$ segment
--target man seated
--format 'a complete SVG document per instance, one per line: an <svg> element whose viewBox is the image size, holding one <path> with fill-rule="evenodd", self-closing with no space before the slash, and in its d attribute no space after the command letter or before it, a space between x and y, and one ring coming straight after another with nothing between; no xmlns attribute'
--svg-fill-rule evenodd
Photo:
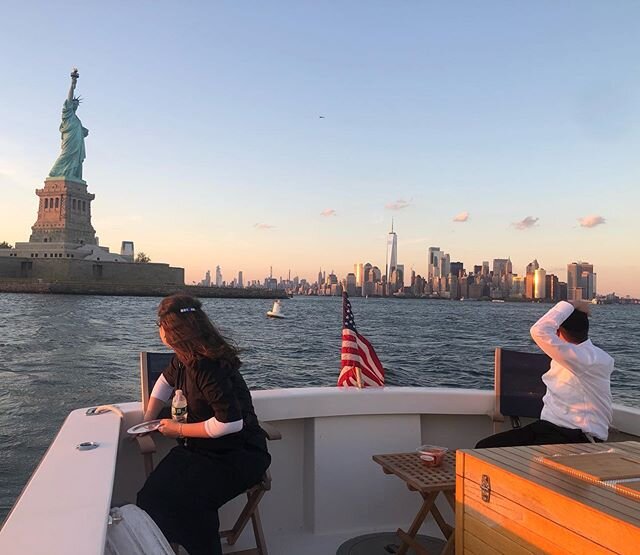
<svg viewBox="0 0 640 555"><path fill-rule="evenodd" d="M601 349L593 345L588 337L589 323L588 317L589 305L583 301L560 301L531 327L531 336L536 343L552 360L549 370L541 377L547 387L540 419L526 426L490 436L480 441L475 448L586 442L591 441L606 441L612 417L612 398L610 390L610 377L614 367L614 359Z"/></svg>

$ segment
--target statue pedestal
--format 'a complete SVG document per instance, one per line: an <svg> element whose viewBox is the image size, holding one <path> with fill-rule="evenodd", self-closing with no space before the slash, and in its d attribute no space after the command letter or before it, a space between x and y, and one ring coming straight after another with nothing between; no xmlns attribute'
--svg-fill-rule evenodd
<svg viewBox="0 0 640 555"><path fill-rule="evenodd" d="M47 177L43 189L36 189L36 194L40 198L37 221L32 227L32 232L29 243L70 243L78 245L88 244L93 245L97 244L94 228L91 223L91 202L96 196L87 192L87 185L84 180L61 177Z"/></svg>

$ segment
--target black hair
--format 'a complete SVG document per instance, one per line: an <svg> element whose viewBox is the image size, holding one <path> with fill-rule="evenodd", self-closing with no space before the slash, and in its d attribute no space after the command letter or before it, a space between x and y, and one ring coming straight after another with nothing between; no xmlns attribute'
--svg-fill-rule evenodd
<svg viewBox="0 0 640 555"><path fill-rule="evenodd" d="M588 340L589 324L588 315L584 312L574 309L567 319L560 325L560 327L571 342L578 344Z"/></svg>

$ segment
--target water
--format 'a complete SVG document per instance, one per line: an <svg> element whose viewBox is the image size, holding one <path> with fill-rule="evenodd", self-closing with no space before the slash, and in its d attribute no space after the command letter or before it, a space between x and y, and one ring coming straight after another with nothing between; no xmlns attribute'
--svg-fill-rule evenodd
<svg viewBox="0 0 640 555"><path fill-rule="evenodd" d="M162 350L155 323L156 298L0 294L0 376L3 386L0 392L0 519L2 521L68 413L75 408L139 399L138 353L142 350ZM385 367L388 385L461 387L487 389L493 388L493 350L496 345L525 351L534 349L527 329L550 305L355 298L352 302L358 330L371 341ZM205 310L242 348L243 374L251 388L334 386L338 375L341 328L341 298L296 298L282 302L286 321L265 318L272 302L263 300L203 299ZM640 364L637 347L640 336L640 306L594 306L591 339L617 359L611 386L615 400L634 407L640 404Z"/></svg>

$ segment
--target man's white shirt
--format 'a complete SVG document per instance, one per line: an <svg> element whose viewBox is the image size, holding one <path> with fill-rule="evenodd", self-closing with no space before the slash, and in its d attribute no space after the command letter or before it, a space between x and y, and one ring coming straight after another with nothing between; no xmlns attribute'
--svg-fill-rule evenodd
<svg viewBox="0 0 640 555"><path fill-rule="evenodd" d="M566 301L561 301L550 310L531 327L531 336L536 343L552 360L549 371L544 374L542 378L547 388L547 392L543 399L544 405L541 414L541 419L563 427L577 429L603 440L607 439L609 426L612 419L612 398L610 390L610 376L614 368L614 359L601 349L593 345L591 339L579 344L572 344L557 336L557 331L560 326L573 311L574 307Z"/></svg>

